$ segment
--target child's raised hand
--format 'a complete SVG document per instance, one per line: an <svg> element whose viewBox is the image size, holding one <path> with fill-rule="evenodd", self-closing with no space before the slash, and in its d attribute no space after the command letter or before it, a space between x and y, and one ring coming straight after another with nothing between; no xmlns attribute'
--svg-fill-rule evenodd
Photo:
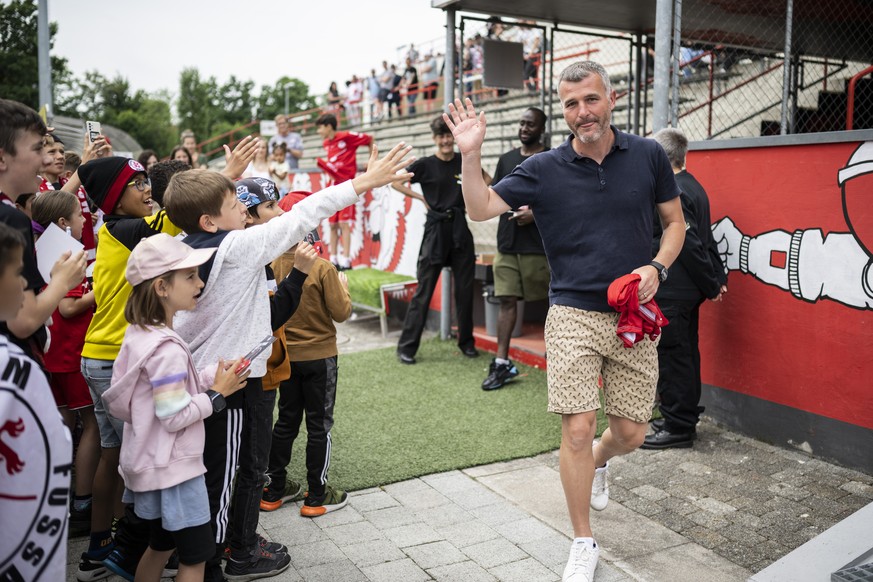
<svg viewBox="0 0 873 582"><path fill-rule="evenodd" d="M245 137L236 145L232 151L228 145L223 145L226 163L225 168L220 172L230 179L234 180L242 175L248 165L254 158L255 153L257 149L258 141L250 135Z"/></svg>
<svg viewBox="0 0 873 582"><path fill-rule="evenodd" d="M236 370L244 363L242 357L235 360L227 362L221 358L219 361L212 389L226 397L238 391L246 385L246 380L252 371L248 368L241 374L237 374Z"/></svg>
<svg viewBox="0 0 873 582"><path fill-rule="evenodd" d="M347 276L344 272L340 271L338 274L338 279L339 277L340 282L347 291L348 291L348 285L349 285Z"/></svg>
<svg viewBox="0 0 873 582"><path fill-rule="evenodd" d="M412 178L412 173L401 171L414 161L414 157L406 157L413 147L400 142L391 149L383 158L377 159L378 149L374 144L367 167L367 171L353 180L354 189L359 196L371 189L386 185L399 180L406 181Z"/></svg>
<svg viewBox="0 0 873 582"><path fill-rule="evenodd" d="M316 250L312 245L305 241L301 241L297 246L295 253L294 268L308 275L311 269L318 257L318 254Z"/></svg>

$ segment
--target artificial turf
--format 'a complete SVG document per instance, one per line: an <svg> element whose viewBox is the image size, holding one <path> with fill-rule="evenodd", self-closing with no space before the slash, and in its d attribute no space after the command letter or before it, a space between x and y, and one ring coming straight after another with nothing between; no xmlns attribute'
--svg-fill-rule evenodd
<svg viewBox="0 0 873 582"><path fill-rule="evenodd" d="M519 365L520 376L497 391L485 392L480 388L491 360L487 353L476 359L465 358L453 342L430 340L422 343L415 366L403 365L396 360L394 347L340 356L329 479L336 487L347 490L359 490L438 472L530 456L558 448L560 444L560 417L547 412L546 371ZM305 483L305 432L303 428L295 444L288 477ZM598 412L598 435L606 422Z"/></svg>
<svg viewBox="0 0 873 582"><path fill-rule="evenodd" d="M414 277L368 268L362 269L352 269L345 272L349 282L349 290L351 298L354 302L375 307L381 307L380 292L381 285L412 280Z"/></svg>

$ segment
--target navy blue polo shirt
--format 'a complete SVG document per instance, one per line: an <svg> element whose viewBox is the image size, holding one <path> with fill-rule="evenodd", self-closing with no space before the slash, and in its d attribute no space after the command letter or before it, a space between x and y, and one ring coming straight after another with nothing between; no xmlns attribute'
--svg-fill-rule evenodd
<svg viewBox="0 0 873 582"><path fill-rule="evenodd" d="M607 290L612 281L652 261L653 209L655 204L669 201L680 194L668 159L663 149L653 140L625 133L612 126L615 137L614 145L601 164L576 153L571 144L572 136L555 149L532 156L492 188L512 209L527 204L534 212L551 270L550 303L603 312L615 311L608 305Z"/></svg>

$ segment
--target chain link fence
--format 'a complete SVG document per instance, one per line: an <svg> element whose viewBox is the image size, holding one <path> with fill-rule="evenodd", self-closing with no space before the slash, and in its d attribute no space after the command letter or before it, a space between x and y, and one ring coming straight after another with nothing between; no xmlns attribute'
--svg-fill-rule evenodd
<svg viewBox="0 0 873 582"><path fill-rule="evenodd" d="M673 62L678 64L672 94L673 122L694 140L714 139L847 130L848 85L851 78L868 67L873 57L873 38L869 27L860 23L873 21L873 6L852 0L820 3L786 1L733 4L716 2L676 3L675 28L680 33L678 47L674 43ZM873 87L868 76L859 82L854 98L854 128L873 127Z"/></svg>
<svg viewBox="0 0 873 582"><path fill-rule="evenodd" d="M671 125L682 129L692 141L873 128L873 80L870 67L873 51L873 3L856 0L835 0L825 4L796 0L726 2L715 0L685 3L675 0L670 85ZM518 146L518 120L527 106L541 107L548 116L547 137L554 146L568 135L557 97L558 80L564 67L579 60L594 60L605 66L617 95L612 121L619 129L644 136L652 134L654 87L655 35L608 33L561 25L542 25L529 21L461 16L458 32L456 67L463 75L455 80L456 96L469 97L488 114L489 130L483 149L483 167L492 173L500 155ZM494 252L496 242L496 221L471 224L478 252ZM496 61L504 76L492 74Z"/></svg>

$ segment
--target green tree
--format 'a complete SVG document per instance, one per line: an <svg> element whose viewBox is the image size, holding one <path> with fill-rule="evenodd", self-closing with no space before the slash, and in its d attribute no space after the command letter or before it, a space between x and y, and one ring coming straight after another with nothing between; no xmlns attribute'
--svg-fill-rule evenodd
<svg viewBox="0 0 873 582"><path fill-rule="evenodd" d="M0 1L0 94L4 98L19 101L36 109L40 108L38 83L37 24L37 2L33 0L13 0L7 3ZM71 76L66 59L52 56L51 63L53 87L58 87L68 81ZM57 23L50 23L50 47L57 30Z"/></svg>
<svg viewBox="0 0 873 582"><path fill-rule="evenodd" d="M220 117L219 105L217 99L219 88L213 76L205 80L201 79L199 71L195 68L185 68L180 75L180 83L177 107L180 128L193 130L200 141L211 135L211 129L213 125Z"/></svg>
<svg viewBox="0 0 873 582"><path fill-rule="evenodd" d="M257 104L256 118L264 120L272 119L277 115L285 112L285 86L288 85L288 113L292 113L307 110L316 107L315 99L309 93L309 86L299 79L282 76L274 86L262 85Z"/></svg>
<svg viewBox="0 0 873 582"><path fill-rule="evenodd" d="M107 125L111 125L127 132L145 149L153 149L162 154L167 154L177 142L177 131L172 122L169 101L167 95L151 95L141 90L132 93L128 80L119 75L110 80L96 71L87 71L82 78L74 78L59 97L57 109L58 113L75 117L98 120Z"/></svg>

